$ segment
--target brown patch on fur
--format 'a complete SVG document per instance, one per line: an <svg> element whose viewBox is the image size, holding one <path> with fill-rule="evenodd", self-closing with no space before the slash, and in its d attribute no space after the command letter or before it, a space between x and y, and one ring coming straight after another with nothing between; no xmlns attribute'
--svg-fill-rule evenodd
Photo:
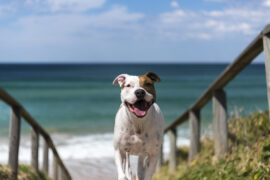
<svg viewBox="0 0 270 180"><path fill-rule="evenodd" d="M160 82L160 80L159 76L152 72L148 72L144 75L148 77L155 82Z"/></svg>
<svg viewBox="0 0 270 180"><path fill-rule="evenodd" d="M155 103L156 99L156 93L154 85L155 82L160 82L160 78L154 73L150 72L148 72L144 75L139 76L139 82L140 86L146 90L147 92L153 95L153 100Z"/></svg>
<svg viewBox="0 0 270 180"><path fill-rule="evenodd" d="M121 86L121 88L122 90L125 86L125 82L123 82Z"/></svg>

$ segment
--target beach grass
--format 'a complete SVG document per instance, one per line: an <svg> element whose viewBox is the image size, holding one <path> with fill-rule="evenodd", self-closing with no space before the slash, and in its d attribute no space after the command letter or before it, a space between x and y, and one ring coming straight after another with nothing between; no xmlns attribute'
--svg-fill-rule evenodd
<svg viewBox="0 0 270 180"><path fill-rule="evenodd" d="M218 179L227 180L235 179L244 180L263 180L270 179L270 120L267 112L260 112L251 114L247 117L231 117L228 124L229 138L229 153L223 158L217 161L214 157L214 146L213 139L209 138L204 138L201 143L201 151L191 163L190 167L187 162L188 154L188 147L180 147L178 150L178 162L177 171L174 173L169 173L168 168L168 161L161 169L159 173L155 174L153 180L197 180L195 179L206 180Z"/></svg>
<svg viewBox="0 0 270 180"><path fill-rule="evenodd" d="M50 179L46 174L41 171L42 172L37 173L30 167L27 165L22 165L24 164L20 165L19 164L18 173L18 180L50 180ZM0 179L3 180L7 180L11 179L11 171L9 167L0 164Z"/></svg>

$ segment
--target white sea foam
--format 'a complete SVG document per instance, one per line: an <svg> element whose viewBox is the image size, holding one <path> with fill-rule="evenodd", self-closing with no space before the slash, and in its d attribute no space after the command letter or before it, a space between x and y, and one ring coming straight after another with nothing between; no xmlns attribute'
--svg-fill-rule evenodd
<svg viewBox="0 0 270 180"><path fill-rule="evenodd" d="M113 143L113 133L108 133L106 134L96 134L75 136L68 134L53 134L52 136L58 151L62 159L67 160L77 160L92 159L113 158L114 154ZM19 160L23 162L30 162L30 157L31 153L30 150L31 146L30 139L29 135L24 135L21 139L21 143L19 153ZM8 139L3 137L0 141L0 162L7 162L8 158ZM165 135L164 140L163 152L165 153L165 158L169 151L169 139L168 135ZM177 140L177 146L183 146L189 145L189 141L187 138L179 137ZM42 148L43 140L41 137L40 144L39 155L42 159Z"/></svg>
<svg viewBox="0 0 270 180"><path fill-rule="evenodd" d="M52 138L62 159L63 159L73 178L74 179L86 180L91 179L117 179L116 166L115 168L114 161L113 136L112 132L105 134L99 134L79 135L75 136L70 134L52 134ZM30 162L31 152L30 147L31 149L30 135L23 135L21 138L19 153L19 159L20 163L24 163L29 164ZM6 164L8 160L8 138L0 138L0 163ZM177 143L178 146L188 145L190 141L186 138L183 138L183 134L188 133L181 131L178 136ZM164 157L167 158L169 151L169 138L166 134L164 138L164 143L163 147ZM131 156L131 166L133 174L135 174L137 165L138 158L134 156ZM43 151L42 153L43 138L40 138L40 148L39 150L40 166L42 161ZM51 150L49 155L50 161L50 173L52 173L52 154Z"/></svg>

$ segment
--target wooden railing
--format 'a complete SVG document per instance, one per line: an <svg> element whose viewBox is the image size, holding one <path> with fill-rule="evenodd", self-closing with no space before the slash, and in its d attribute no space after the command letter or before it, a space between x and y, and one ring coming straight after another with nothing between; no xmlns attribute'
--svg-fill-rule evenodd
<svg viewBox="0 0 270 180"><path fill-rule="evenodd" d="M177 148L176 144L177 138L177 127L189 119L190 137L190 142L189 155L188 159L190 163L194 158L200 151L200 113L203 107L212 99L213 100L214 142L215 155L217 159L223 156L228 152L228 141L227 118L226 95L224 88L230 81L248 65L264 50L265 58L266 75L267 85L267 92L268 96L269 112L270 114L270 23L264 29L244 50L219 76L198 99L195 103L186 110L183 114L167 127L164 129L164 134L168 133L170 138L169 170L172 172L176 170L177 163L177 159L176 154ZM163 158L162 160L163 154L161 150L161 155L160 164L162 164Z"/></svg>
<svg viewBox="0 0 270 180"><path fill-rule="evenodd" d="M18 172L18 160L20 139L21 121L21 116L31 127L31 167L39 174L39 157L38 153L39 145L39 140L40 134L44 138L43 153L43 165L42 170L48 174L49 170L49 149L51 149L53 156L53 180L58 180L60 176L61 180L70 180L72 179L68 171L60 157L52 140L50 136L34 119L19 102L18 102L5 91L0 87L0 98L7 104L11 107L10 127L9 134L9 151L8 164L11 169L12 175L11 180L17 180Z"/></svg>

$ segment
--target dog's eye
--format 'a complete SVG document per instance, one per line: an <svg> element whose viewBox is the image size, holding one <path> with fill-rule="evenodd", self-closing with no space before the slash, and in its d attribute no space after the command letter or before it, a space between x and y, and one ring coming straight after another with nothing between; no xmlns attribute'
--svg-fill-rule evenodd
<svg viewBox="0 0 270 180"><path fill-rule="evenodd" d="M132 85L129 84L127 85L126 86L126 87L130 87Z"/></svg>
<svg viewBox="0 0 270 180"><path fill-rule="evenodd" d="M147 83L144 85L148 86L152 86L152 84L151 83Z"/></svg>

